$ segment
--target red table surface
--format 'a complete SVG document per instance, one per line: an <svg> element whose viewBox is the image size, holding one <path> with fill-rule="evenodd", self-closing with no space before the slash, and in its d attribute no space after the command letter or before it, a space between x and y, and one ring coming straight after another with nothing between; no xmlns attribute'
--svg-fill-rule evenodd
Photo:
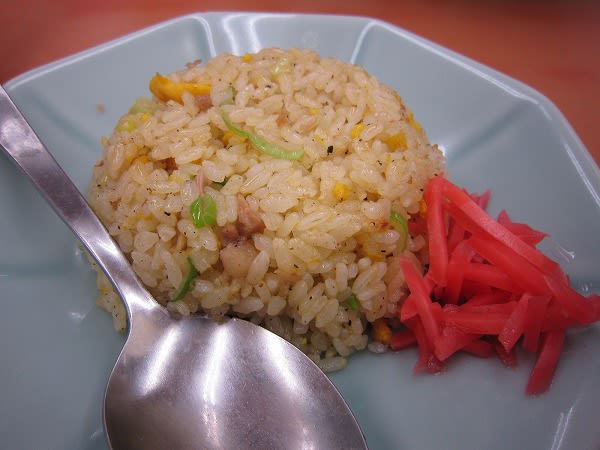
<svg viewBox="0 0 600 450"><path fill-rule="evenodd" d="M159 22L193 12L224 11L253 11L344 14L374 17L387 21L492 67L533 87L554 102L567 118L596 162L600 165L600 1L590 0L371 0L362 2L347 0L314 0L290 2L270 0L210 0L206 1L158 0L22 0L5 2L0 17L0 84L30 69Z"/></svg>

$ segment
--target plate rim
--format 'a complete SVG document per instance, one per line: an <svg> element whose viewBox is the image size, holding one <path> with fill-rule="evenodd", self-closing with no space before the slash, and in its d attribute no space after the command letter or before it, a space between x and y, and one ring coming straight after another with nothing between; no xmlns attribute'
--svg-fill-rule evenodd
<svg viewBox="0 0 600 450"><path fill-rule="evenodd" d="M361 16L353 16L330 14L309 14L257 13L212 12L188 14L157 23L90 48L73 54L30 70L10 80L5 85L9 91L18 86L63 66L73 64L83 59L135 39L141 38L146 34L150 34L165 27L190 19L202 21L208 16L244 15L248 16L295 17L317 17L331 19L344 19L349 17L353 20L363 19L363 29L370 26L379 25L392 32L400 38L409 39L417 44L424 51L433 51L453 63L460 63L461 68L473 73L473 68L478 69L477 76L484 74L519 92L521 96L535 102L536 109L540 109L546 116L545 120L551 120L555 125L560 125L556 130L556 139L560 139L561 153L568 152L569 144L574 153L569 154L570 160L578 165L583 171L578 171L580 177L584 181L588 191L596 195L596 200L600 191L600 171L589 153L560 110L546 97L531 87L511 77L456 52L439 45L393 24L377 19ZM214 24L204 22L206 26L214 26ZM600 202L596 202L600 207Z"/></svg>
<svg viewBox="0 0 600 450"><path fill-rule="evenodd" d="M351 20L363 25L358 39L371 28L377 26L382 27L402 38L411 41L426 51L433 53L460 67L499 86L504 89L515 92L533 102L545 117L556 126L556 130L562 141L561 147L575 167L587 190L600 209L600 168L566 116L551 99L535 88L494 68L388 21L372 16L325 13L236 11L217 11L193 12L166 19L114 38L104 42L30 69L8 80L3 86L9 94L16 88L46 73L74 63L78 61L173 25L190 20L198 21L210 32L212 20L235 16L256 17L315 19L325 19L338 21Z"/></svg>

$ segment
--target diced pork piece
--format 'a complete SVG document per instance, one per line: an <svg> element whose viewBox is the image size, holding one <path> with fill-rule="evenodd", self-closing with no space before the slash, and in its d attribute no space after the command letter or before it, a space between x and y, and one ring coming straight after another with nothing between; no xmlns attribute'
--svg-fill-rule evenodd
<svg viewBox="0 0 600 450"><path fill-rule="evenodd" d="M262 232L265 228L265 224L257 213L253 210L251 208L245 198L239 193L237 197L238 203L238 216L237 229L241 237L249 237L253 234Z"/></svg>
<svg viewBox="0 0 600 450"><path fill-rule="evenodd" d="M221 229L221 242L223 247L227 247L228 245L237 243L240 239L240 235L235 224L233 223L228 223Z"/></svg>

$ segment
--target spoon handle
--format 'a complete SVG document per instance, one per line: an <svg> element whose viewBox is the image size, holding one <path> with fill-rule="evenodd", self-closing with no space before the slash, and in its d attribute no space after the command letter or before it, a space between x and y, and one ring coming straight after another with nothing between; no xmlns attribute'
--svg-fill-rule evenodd
<svg viewBox="0 0 600 450"><path fill-rule="evenodd" d="M109 278L125 302L130 321L134 310L155 308L156 303L143 287L127 260L80 192L37 136L4 89L0 85L0 146L25 173L59 216L76 235Z"/></svg>

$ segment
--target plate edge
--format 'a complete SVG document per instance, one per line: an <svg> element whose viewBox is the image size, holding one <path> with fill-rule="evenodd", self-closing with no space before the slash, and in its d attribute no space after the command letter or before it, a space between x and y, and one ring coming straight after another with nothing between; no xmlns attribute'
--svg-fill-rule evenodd
<svg viewBox="0 0 600 450"><path fill-rule="evenodd" d="M70 64L99 52L184 21L195 20L201 23L207 30L207 35L211 37L211 27L214 19L233 15L254 16L326 18L334 20L353 20L362 25L361 35L371 28L378 26L414 43L425 50L432 52L452 63L486 78L491 79L505 89L516 91L534 103L539 110L557 127L557 132L563 142L563 146L569 158L582 178L586 187L600 208L600 166L596 163L591 154L564 114L550 98L531 86L490 66L486 65L458 52L417 34L400 26L372 16L350 15L327 13L298 13L242 11L238 12L228 11L210 11L185 14L161 21L94 46L31 69L7 81L3 86L9 93L18 86L59 67Z"/></svg>

